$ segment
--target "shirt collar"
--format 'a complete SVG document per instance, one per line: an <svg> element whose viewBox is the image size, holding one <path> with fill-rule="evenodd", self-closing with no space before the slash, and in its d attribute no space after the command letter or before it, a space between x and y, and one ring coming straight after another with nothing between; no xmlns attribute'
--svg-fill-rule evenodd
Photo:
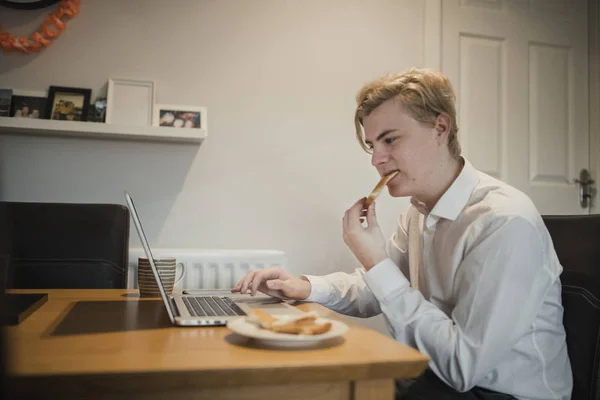
<svg viewBox="0 0 600 400"><path fill-rule="evenodd" d="M430 229L441 217L450 220L455 220L466 205L475 187L479 180L477 170L472 166L468 160L462 158L464 165L459 175L441 197L429 214L426 206L415 198L411 198L411 202L420 212L426 216L425 226Z"/></svg>

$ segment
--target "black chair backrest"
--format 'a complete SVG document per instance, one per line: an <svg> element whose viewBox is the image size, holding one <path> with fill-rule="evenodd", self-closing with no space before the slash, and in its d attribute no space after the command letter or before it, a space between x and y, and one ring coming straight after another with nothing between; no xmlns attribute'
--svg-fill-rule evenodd
<svg viewBox="0 0 600 400"><path fill-rule="evenodd" d="M600 215L542 216L552 238L557 255L563 267L561 278L563 288L562 295L564 310L564 323L566 331L568 351L572 368L574 384L571 400L596 400L600 399L600 297Z"/></svg>
<svg viewBox="0 0 600 400"><path fill-rule="evenodd" d="M129 241L129 212L125 206L116 204L43 203L23 202L0 202L0 214L7 225L2 228L8 232L10 260L10 265L7 281L7 288L126 288Z"/></svg>
<svg viewBox="0 0 600 400"><path fill-rule="evenodd" d="M0 399L8 399L13 398L9 392L8 387L8 363L9 357L7 353L9 349L5 339L6 333L5 326L7 325L5 321L5 315L7 307L5 299L5 288L3 283L0 286ZM4 274L4 273L8 267L8 261L9 259L7 254L2 253L3 245L3 239L0 233L0 274ZM0 222L2 221L0 216Z"/></svg>

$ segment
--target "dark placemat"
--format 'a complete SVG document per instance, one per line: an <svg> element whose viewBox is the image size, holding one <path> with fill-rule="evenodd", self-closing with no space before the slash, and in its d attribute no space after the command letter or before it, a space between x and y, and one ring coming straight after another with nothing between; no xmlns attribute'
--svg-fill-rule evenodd
<svg viewBox="0 0 600 400"><path fill-rule="evenodd" d="M158 329L170 327L171 323L162 300L124 300L120 301L80 301L75 303L50 334L54 336L101 333L132 331L137 330Z"/></svg>
<svg viewBox="0 0 600 400"><path fill-rule="evenodd" d="M7 325L15 325L20 323L35 311L48 301L48 295L43 293L37 294L15 294L11 293L3 295L4 308L2 315L2 322Z"/></svg>

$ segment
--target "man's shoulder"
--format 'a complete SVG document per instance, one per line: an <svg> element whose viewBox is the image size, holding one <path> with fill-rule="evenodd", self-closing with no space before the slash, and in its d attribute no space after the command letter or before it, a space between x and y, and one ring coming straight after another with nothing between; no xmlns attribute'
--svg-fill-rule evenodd
<svg viewBox="0 0 600 400"><path fill-rule="evenodd" d="M499 222L517 218L527 221L536 227L541 219L540 214L530 197L518 189L498 179L478 171L480 179L478 183L475 187L466 206L460 216L465 217L473 221L477 220L481 222L487 221L492 222Z"/></svg>

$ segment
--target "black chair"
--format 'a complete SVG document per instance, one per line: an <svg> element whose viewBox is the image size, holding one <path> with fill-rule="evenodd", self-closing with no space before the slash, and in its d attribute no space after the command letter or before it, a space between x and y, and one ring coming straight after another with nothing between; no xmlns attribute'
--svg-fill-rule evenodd
<svg viewBox="0 0 600 400"><path fill-rule="evenodd" d="M567 338L567 345L573 373L574 385L571 400L600 400L600 215L570 216L542 216L552 238L557 255L563 267L561 278L563 288L562 297L564 309L564 322Z"/></svg>
<svg viewBox="0 0 600 400"><path fill-rule="evenodd" d="M10 258L10 265L7 278L7 288L24 288L39 289L60 288L64 289L115 288L126 288L129 241L129 212L125 206L113 204L43 203L25 202L0 202L0 219L3 223L3 235L8 243Z"/></svg>

